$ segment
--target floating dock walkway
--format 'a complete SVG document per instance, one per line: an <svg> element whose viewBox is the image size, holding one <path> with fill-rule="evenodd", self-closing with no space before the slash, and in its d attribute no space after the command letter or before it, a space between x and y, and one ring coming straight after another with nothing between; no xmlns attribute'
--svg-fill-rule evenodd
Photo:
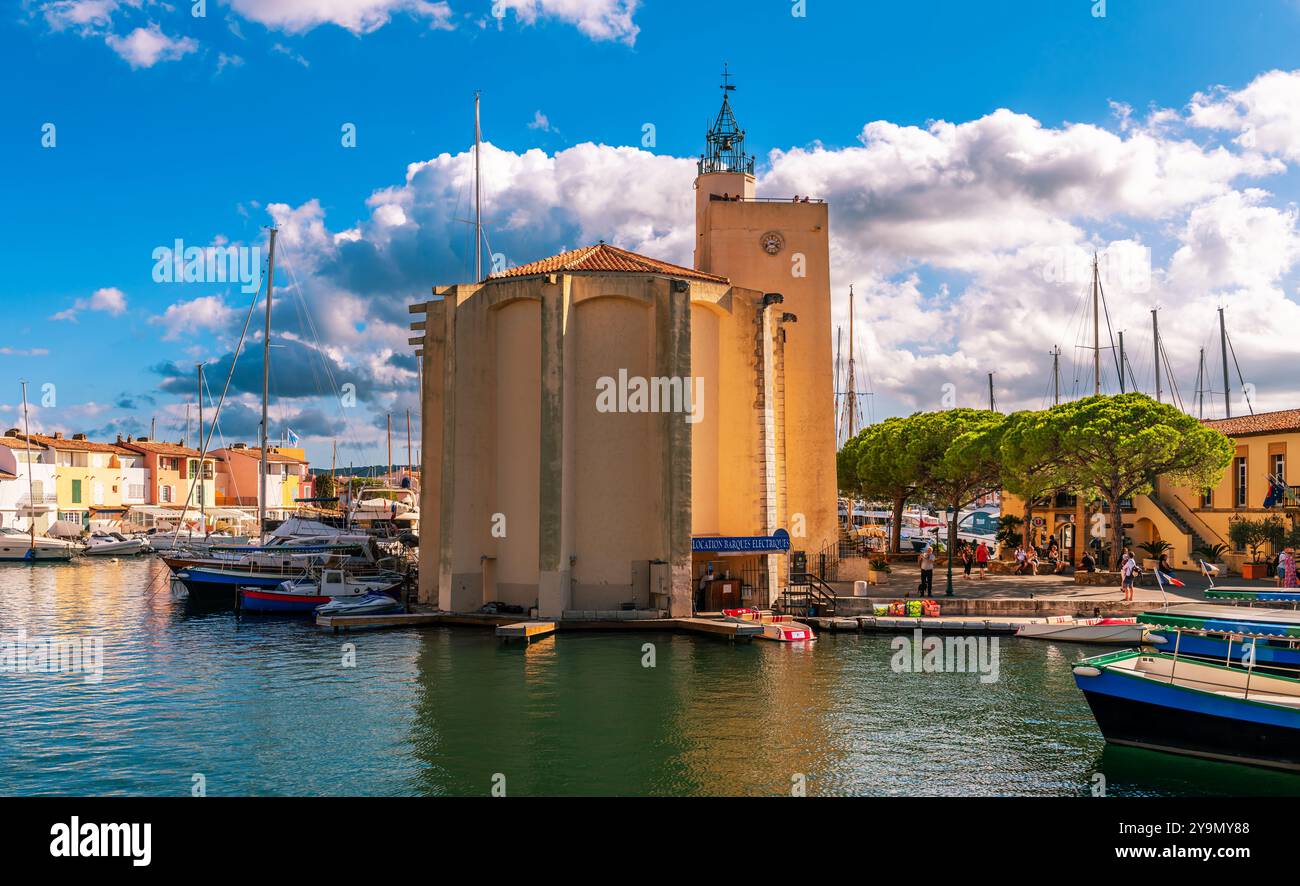
<svg viewBox="0 0 1300 886"><path fill-rule="evenodd" d="M528 643L559 631L624 630L683 632L721 637L730 640L749 639L762 633L762 625L701 617L602 619L568 619L556 621L520 620L519 616L429 611L368 615L317 615L316 625L337 632L354 629L416 627L447 625L474 626L494 629L495 635L505 640L521 639Z"/></svg>
<svg viewBox="0 0 1300 886"><path fill-rule="evenodd" d="M495 635L507 641L519 639L523 640L526 645L534 641L554 634L556 630L556 622L546 621L528 621L495 626Z"/></svg>

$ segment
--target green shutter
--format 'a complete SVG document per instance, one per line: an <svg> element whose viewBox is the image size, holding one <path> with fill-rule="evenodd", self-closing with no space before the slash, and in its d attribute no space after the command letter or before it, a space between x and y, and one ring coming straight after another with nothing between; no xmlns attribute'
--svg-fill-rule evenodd
<svg viewBox="0 0 1300 886"><path fill-rule="evenodd" d="M82 500L82 480L71 480L71 499L73 504L79 504Z"/></svg>

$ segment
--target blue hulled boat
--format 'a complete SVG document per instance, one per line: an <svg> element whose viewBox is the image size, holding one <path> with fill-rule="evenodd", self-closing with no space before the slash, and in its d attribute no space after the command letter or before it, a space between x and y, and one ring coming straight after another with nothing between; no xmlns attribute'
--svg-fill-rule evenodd
<svg viewBox="0 0 1300 886"><path fill-rule="evenodd" d="M192 600L199 603L216 604L234 604L239 588L248 588L262 590L274 590L287 580L299 577L302 573L288 574L280 572L258 572L245 567L196 567L187 568L177 573L175 578L183 584Z"/></svg>
<svg viewBox="0 0 1300 886"><path fill-rule="evenodd" d="M1253 666L1256 670L1290 676L1300 676L1300 611L1210 604L1182 604L1142 613L1137 620L1150 628L1149 637L1159 643L1165 652L1175 651L1182 656L1238 664L1248 657L1253 657Z"/></svg>
<svg viewBox="0 0 1300 886"><path fill-rule="evenodd" d="M1300 770L1300 679L1257 673L1250 669L1185 658L1163 652L1151 653L1131 650L1080 660L1073 668L1076 683L1085 697L1107 742L1206 758L1290 770Z"/></svg>

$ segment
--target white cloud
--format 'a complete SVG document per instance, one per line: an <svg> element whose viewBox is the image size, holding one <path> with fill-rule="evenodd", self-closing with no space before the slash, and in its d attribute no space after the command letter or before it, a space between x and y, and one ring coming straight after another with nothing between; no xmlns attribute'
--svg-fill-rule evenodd
<svg viewBox="0 0 1300 886"><path fill-rule="evenodd" d="M447 2L422 0L231 0L232 10L247 19L289 33L302 33L323 24L333 24L358 34L370 33L386 25L394 13L405 13L415 18L427 21L430 27L438 29L452 29L452 10Z"/></svg>
<svg viewBox="0 0 1300 886"><path fill-rule="evenodd" d="M540 19L551 18L576 26L580 32L595 40L623 42L628 45L634 45L639 29L633 19L640 0L493 0L493 13L498 16L499 24L507 10L513 11L519 20L528 26L534 24Z"/></svg>
<svg viewBox="0 0 1300 886"><path fill-rule="evenodd" d="M69 29L83 30L107 27L111 21L112 15L119 5L117 0L56 0L40 6L40 11L51 30L58 31Z"/></svg>
<svg viewBox="0 0 1300 886"><path fill-rule="evenodd" d="M188 37L172 38L165 34L156 24L150 23L148 27L137 27L124 37L109 33L105 38L105 42L133 68L148 68L162 61L173 61L198 50L198 42Z"/></svg>
<svg viewBox="0 0 1300 886"><path fill-rule="evenodd" d="M1064 395L1091 391L1090 334L1087 257L1101 251L1104 267L1122 257L1152 263L1141 275L1106 280L1107 307L1114 330L1125 330L1129 359L1141 385L1152 387L1151 309L1159 307L1164 344L1185 400L1191 401L1201 345L1217 360L1217 306L1227 305L1229 328L1248 380L1258 386L1256 409L1300 406L1293 331L1300 328L1294 285L1300 266L1300 219L1294 206L1280 205L1259 183L1288 175L1286 161L1233 145L1188 140L1186 118L1156 108L1141 122L1119 110L1118 132L1089 124L1050 126L1004 109L970 121L915 127L877 121L863 125L860 144L836 150L817 145L770 152L761 168L757 191L764 196L812 195L830 200L833 322L847 325L847 284L857 283L859 354L872 373L877 414L938 407L943 384L954 384L964 406L987 403L987 372L993 372L1001 407L1041 406L1050 387L1051 349L1061 346ZM472 276L472 154L467 150L410 164L402 181L373 191L362 218L327 219L319 201L267 207L280 228L283 262L312 310L325 350L376 383L397 385L410 377L406 306L432 285L468 281ZM692 263L695 161L587 142L553 153L508 151L483 145L484 211L492 251L515 265L601 240L686 266ZM1083 258L1071 274L1051 266L1071 254ZM1112 351L1102 357L1109 388L1115 389Z"/></svg>
<svg viewBox="0 0 1300 886"><path fill-rule="evenodd" d="M1189 107L1189 121L1193 125L1209 129L1237 132L1236 143L1247 150L1256 150L1284 157L1291 161L1300 161L1300 71L1286 71L1274 70L1259 76L1241 90L1233 91L1221 86L1193 97Z"/></svg>
<svg viewBox="0 0 1300 886"><path fill-rule="evenodd" d="M204 296L187 301L177 302L167 307L162 315L151 318L149 322L164 327L163 340L176 340L198 331L221 332L229 331L238 320L239 312L225 304L220 296Z"/></svg>
<svg viewBox="0 0 1300 886"><path fill-rule="evenodd" d="M127 310L127 302L125 294L119 289L114 287L105 287L97 290L87 299L77 299L72 306L51 316L50 320L69 320L75 322L79 313L87 310L106 313L112 316L119 316Z"/></svg>

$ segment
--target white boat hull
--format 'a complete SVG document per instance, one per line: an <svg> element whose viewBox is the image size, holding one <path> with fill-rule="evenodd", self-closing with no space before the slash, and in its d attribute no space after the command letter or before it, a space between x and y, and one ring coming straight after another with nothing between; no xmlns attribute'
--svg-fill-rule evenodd
<svg viewBox="0 0 1300 886"><path fill-rule="evenodd" d="M33 549L28 544L0 543L0 561L11 562L57 561L69 561L77 554L77 549L73 547L54 546L42 545L38 542L37 547Z"/></svg>
<svg viewBox="0 0 1300 886"><path fill-rule="evenodd" d="M1143 643L1146 637L1147 627L1133 622L1103 624L1094 619L1068 622L1050 623L1034 623L1022 625L1017 631L1016 636L1031 639L1070 642L1123 645L1129 646Z"/></svg>

